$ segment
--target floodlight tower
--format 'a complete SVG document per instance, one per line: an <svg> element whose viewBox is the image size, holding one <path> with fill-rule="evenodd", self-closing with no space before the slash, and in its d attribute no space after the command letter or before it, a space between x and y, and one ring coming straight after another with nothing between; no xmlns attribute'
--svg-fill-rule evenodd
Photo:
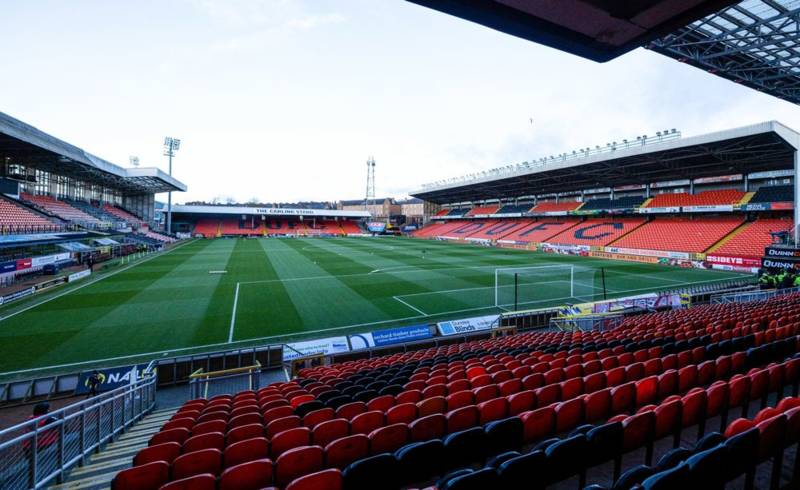
<svg viewBox="0 0 800 490"><path fill-rule="evenodd" d="M370 200L375 200L375 166L376 164L374 159L371 155L366 162L367 166L367 180L366 193L364 205L364 209L367 211Z"/></svg>
<svg viewBox="0 0 800 490"><path fill-rule="evenodd" d="M171 177L172 175L172 160L176 153L180 147L180 139L169 137L165 137L164 142L164 156L168 156L169 162L168 172ZM168 194L168 205L166 229L167 233L171 233L172 202L171 191Z"/></svg>

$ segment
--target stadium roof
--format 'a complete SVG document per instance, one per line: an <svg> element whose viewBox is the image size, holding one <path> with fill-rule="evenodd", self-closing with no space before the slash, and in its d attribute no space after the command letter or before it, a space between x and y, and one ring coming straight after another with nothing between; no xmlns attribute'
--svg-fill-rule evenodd
<svg viewBox="0 0 800 490"><path fill-rule="evenodd" d="M93 155L82 149L65 142L19 120L0 112L0 162L6 161L102 185L129 193L155 193L173 191L187 191L186 185L157 168L152 167L134 168L124 168Z"/></svg>
<svg viewBox="0 0 800 490"><path fill-rule="evenodd" d="M775 120L740 128L691 137L670 139L645 145L635 142L607 152L574 157L567 155L541 163L516 165L466 178L426 185L411 195L439 204L443 204L573 192L584 190L728 175L791 169L796 148L800 148L800 134Z"/></svg>
<svg viewBox="0 0 800 490"><path fill-rule="evenodd" d="M796 104L800 102L800 0L722 0L714 1L692 0L564 0L544 2L517 0L407 0L412 2L463 18L506 33L597 61L606 61L642 46L705 70L716 75Z"/></svg>
<svg viewBox="0 0 800 490"><path fill-rule="evenodd" d="M696 21L660 39L653 41L648 48L710 72L716 75L794 103L800 103L800 8L800 0L744 0L719 12Z"/></svg>
<svg viewBox="0 0 800 490"><path fill-rule="evenodd" d="M408 0L414 3L447 13L509 34L598 61L607 61L736 2L736 0L564 0L550 1L501 0Z"/></svg>

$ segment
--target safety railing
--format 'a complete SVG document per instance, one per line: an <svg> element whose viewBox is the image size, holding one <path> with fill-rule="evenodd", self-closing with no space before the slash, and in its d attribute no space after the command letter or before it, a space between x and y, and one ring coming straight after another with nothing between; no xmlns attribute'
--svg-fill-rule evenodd
<svg viewBox="0 0 800 490"><path fill-rule="evenodd" d="M592 315L577 317L550 318L550 327L559 331L571 331L575 330L586 331L605 331L615 328L625 320L625 314L607 314L605 315Z"/></svg>
<svg viewBox="0 0 800 490"><path fill-rule="evenodd" d="M736 303L757 301L764 300L775 297L800 292L800 287L793 287L795 288L773 289L750 291L737 293L712 296L711 303L717 304L722 303Z"/></svg>
<svg viewBox="0 0 800 490"><path fill-rule="evenodd" d="M88 456L139 420L154 407L156 395L156 376L151 363L140 379L129 385L121 387L27 421L10 428L0 431L0 489L7 490L38 489L62 481L72 467L85 461Z"/></svg>
<svg viewBox="0 0 800 490"><path fill-rule="evenodd" d="M212 372L203 372L203 368L199 369L191 375L189 383L190 387L191 399L202 398L208 398L222 394L231 394L245 390L258 390L260 387L260 380L261 366L257 361L255 365Z"/></svg>

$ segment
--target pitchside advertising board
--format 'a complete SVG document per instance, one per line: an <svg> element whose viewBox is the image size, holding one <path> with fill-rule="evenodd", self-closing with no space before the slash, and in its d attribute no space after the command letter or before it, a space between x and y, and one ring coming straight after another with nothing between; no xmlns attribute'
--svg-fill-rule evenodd
<svg viewBox="0 0 800 490"><path fill-rule="evenodd" d="M427 339L432 337L431 328L426 324L417 325L356 334L349 336L350 345L352 350L356 350L374 347L378 347L395 344Z"/></svg>
<svg viewBox="0 0 800 490"><path fill-rule="evenodd" d="M284 345L283 352L283 360L288 361L303 357L315 355L330 355L349 351L348 341L346 336L339 336L309 341L289 343Z"/></svg>
<svg viewBox="0 0 800 490"><path fill-rule="evenodd" d="M385 222L369 222L367 225L368 232L369 231L373 233L381 233L385 231L387 226Z"/></svg>
<svg viewBox="0 0 800 490"><path fill-rule="evenodd" d="M761 261L761 265L763 268L770 269L774 268L777 269L786 269L791 268L796 270L800 270L800 248L788 247L767 247L765 250L765 255Z"/></svg>
<svg viewBox="0 0 800 490"><path fill-rule="evenodd" d="M461 334L486 330L490 330L499 324L499 315L490 315L485 316L440 322L437 325L440 335L445 336Z"/></svg>
<svg viewBox="0 0 800 490"><path fill-rule="evenodd" d="M97 369L100 383L96 390L99 392L109 391L124 386L132 384L141 378L144 370L147 368L147 364L138 364L106 369ZM88 394L89 390L89 385L88 380L95 370L90 371L85 371L81 373L75 391L76 395Z"/></svg>

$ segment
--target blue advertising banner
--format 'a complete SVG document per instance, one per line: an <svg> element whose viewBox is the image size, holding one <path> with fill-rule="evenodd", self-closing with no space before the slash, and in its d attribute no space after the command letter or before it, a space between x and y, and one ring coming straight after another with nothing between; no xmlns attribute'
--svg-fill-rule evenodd
<svg viewBox="0 0 800 490"><path fill-rule="evenodd" d="M0 263L0 274L5 273L12 272L16 270L17 268L17 261L10 261L6 262Z"/></svg>
<svg viewBox="0 0 800 490"><path fill-rule="evenodd" d="M350 346L353 350L362 349L415 341L422 340L432 337L430 327L426 324L389 329L358 334L349 335Z"/></svg>
<svg viewBox="0 0 800 490"><path fill-rule="evenodd" d="M368 222L367 227L368 231L375 233L381 233L385 231L386 227L386 223L384 222Z"/></svg>
<svg viewBox="0 0 800 490"><path fill-rule="evenodd" d="M142 376L142 372L146 369L147 364L138 364L106 369L97 369L100 383L96 391L101 392L112 390L132 383L136 381ZM94 371L86 371L81 373L75 391L76 396L89 393L89 385L88 380Z"/></svg>
<svg viewBox="0 0 800 490"><path fill-rule="evenodd" d="M391 329L372 332L373 339L376 346L388 345L426 339L432 337L430 327L426 324L406 327L402 327Z"/></svg>

